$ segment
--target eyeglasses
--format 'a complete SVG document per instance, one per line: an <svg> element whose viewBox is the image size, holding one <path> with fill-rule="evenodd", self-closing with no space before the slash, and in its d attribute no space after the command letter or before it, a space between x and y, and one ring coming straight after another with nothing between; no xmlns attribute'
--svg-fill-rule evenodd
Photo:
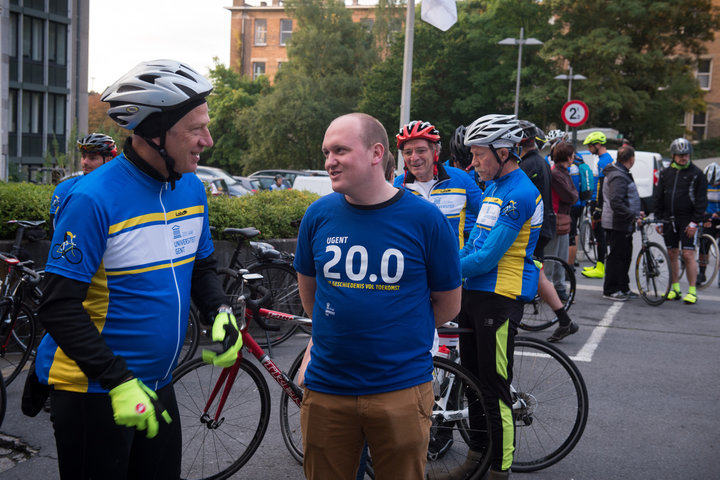
<svg viewBox="0 0 720 480"><path fill-rule="evenodd" d="M419 148L411 149L405 149L401 151L403 157L411 157L414 153L418 155L419 156L421 156L425 154L429 151L429 148L425 147L417 147Z"/></svg>

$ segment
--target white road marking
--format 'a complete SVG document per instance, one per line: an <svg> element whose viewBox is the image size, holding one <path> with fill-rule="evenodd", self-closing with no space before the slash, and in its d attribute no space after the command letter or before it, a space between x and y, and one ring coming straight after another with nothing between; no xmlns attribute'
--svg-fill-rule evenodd
<svg viewBox="0 0 720 480"><path fill-rule="evenodd" d="M618 301L609 307L602 319L592 332L585 344L575 356L571 357L575 362L591 362L595 351L614 319L614 318L624 304Z"/></svg>

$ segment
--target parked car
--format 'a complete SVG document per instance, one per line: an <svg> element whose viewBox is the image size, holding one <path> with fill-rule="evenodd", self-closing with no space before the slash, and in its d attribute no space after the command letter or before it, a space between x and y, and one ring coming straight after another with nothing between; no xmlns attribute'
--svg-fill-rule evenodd
<svg viewBox="0 0 720 480"><path fill-rule="evenodd" d="M251 181L257 182L259 186L259 190L270 190L271 185L275 184L275 175L257 175L249 177ZM293 188L289 181L283 177L283 182L287 189Z"/></svg>
<svg viewBox="0 0 720 480"><path fill-rule="evenodd" d="M333 192L331 181L329 176L301 176L296 178L293 189L300 190L309 191L317 194L323 196Z"/></svg>
<svg viewBox="0 0 720 480"><path fill-rule="evenodd" d="M290 187L293 187L295 179L299 176L328 176L327 172L323 170L291 170L275 169L273 170L263 170L252 173L249 177L264 176L270 176L281 175L284 179L288 181Z"/></svg>
<svg viewBox="0 0 720 480"><path fill-rule="evenodd" d="M224 181L225 187L224 187L230 196L243 196L251 193L251 190L244 187L235 179L224 170L216 167L202 166L198 166L195 173L201 180L207 184L210 183L214 180L220 179ZM214 184L219 190L221 185Z"/></svg>
<svg viewBox="0 0 720 480"><path fill-rule="evenodd" d="M635 182L642 202L642 208L647 213L652 212L654 206L653 197L655 188L658 182L660 173L664 167L661 155L657 152L635 151L635 162L630 171L633 176ZM588 151L579 151L578 154L582 155L585 162L593 169L593 173L597 176L597 157ZM614 160L617 158L617 150L613 150L607 149L608 152Z"/></svg>

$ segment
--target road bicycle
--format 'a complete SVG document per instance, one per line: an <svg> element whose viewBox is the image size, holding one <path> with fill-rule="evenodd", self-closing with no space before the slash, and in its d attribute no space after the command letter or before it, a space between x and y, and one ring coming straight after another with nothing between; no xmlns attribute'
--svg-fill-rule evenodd
<svg viewBox="0 0 720 480"><path fill-rule="evenodd" d="M697 247L695 250L695 256L696 264L699 269L696 281L696 288L701 290L706 288L713 283L718 273L719 259L717 242L712 234L706 232L702 224L698 228L695 239ZM685 273L686 268L682 255L680 255L680 270L678 278L681 278ZM716 229L720 226L716 225L710 228ZM704 271L703 275L699 274Z"/></svg>
<svg viewBox="0 0 720 480"><path fill-rule="evenodd" d="M235 238L237 242L229 264L226 268L220 269L223 276L223 288L232 300L246 294L245 285L234 272L245 269L252 273L257 273L263 276L262 284L272 292L272 303L267 307L280 311L299 316L304 315L297 284L297 274L292 266L294 254L280 251L270 244L263 242L257 242L249 240L260 234L259 230L249 227L247 228L225 228L222 233L227 236ZM262 330L259 325L251 325L250 333L254 335L260 345L265 348L277 345L288 339L300 328L310 334L310 327L296 323L277 321L271 318L267 323L272 327L268 330ZM250 261L243 263L240 259L246 251L246 244L250 247L249 251Z"/></svg>
<svg viewBox="0 0 720 480"><path fill-rule="evenodd" d="M590 205L586 205L583 211L579 228L579 240L581 248L587 260L594 265L597 260L597 241L594 234L593 225L592 214Z"/></svg>
<svg viewBox="0 0 720 480"><path fill-rule="evenodd" d="M33 288L41 279L40 275L31 268L33 261L29 260L22 262L16 258L0 254L0 274L3 279L0 301L0 370L5 379L5 384L9 385L19 374L34 351L37 321L34 312L24 300L25 292Z"/></svg>
<svg viewBox="0 0 720 480"><path fill-rule="evenodd" d="M659 306L664 302L671 287L671 281L670 260L664 247L657 243L650 241L647 231L653 225L657 223L647 217L642 219L640 228L641 238L641 248L637 256L635 264L635 271L636 283L640 297L648 304L652 306Z"/></svg>
<svg viewBox="0 0 720 480"><path fill-rule="evenodd" d="M224 369L205 363L199 358L180 366L174 373L174 382L183 434L182 478L225 479L238 471L253 455L261 443L269 422L271 401L269 387L259 368L245 358L241 352L234 366ZM434 359L433 383L436 399L433 421L437 423L443 418L452 423L454 429L460 432L451 452L428 465L428 473L451 470L464 462L468 449L466 440L474 431L467 422L454 421L469 404L482 405L480 390L473 376L460 365L441 359ZM242 331L244 350L253 355L282 388L280 413L281 429L284 440L294 458L302 462L302 440L299 422L299 408L304 392L293 380L297 374L300 360L296 360L289 375L282 372L248 332L247 325ZM262 323L268 318L299 323L309 323L310 319L270 310L261 307L270 295L264 294L261 300L246 299L245 318L248 323L255 321ZM257 283L260 279L252 274L246 274L242 276L251 291L262 292L263 287ZM452 391L457 408L449 409L446 402ZM477 478L487 469L487 461L477 467ZM476 433L489 439L486 426ZM451 389L450 380L457 386Z"/></svg>
<svg viewBox="0 0 720 480"><path fill-rule="evenodd" d="M574 300L576 293L576 279L574 271L570 265L564 260L558 257L552 256L545 256L542 263L543 267L540 274L544 274L553 284L560 297L560 292L564 292L565 296L561 296L564 310L569 310ZM533 300L525 304L523 318L519 325L522 329L530 331L539 331L547 328L554 324L558 321L557 316L551 307L542 299L538 292Z"/></svg>

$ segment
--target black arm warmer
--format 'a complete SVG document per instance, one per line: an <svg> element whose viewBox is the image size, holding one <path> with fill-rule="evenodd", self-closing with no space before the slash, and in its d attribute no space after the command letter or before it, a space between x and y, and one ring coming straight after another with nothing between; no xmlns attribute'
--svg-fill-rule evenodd
<svg viewBox="0 0 720 480"><path fill-rule="evenodd" d="M107 345L97 328L92 322L89 315L82 305L87 295L88 284L50 273L46 273L44 281L43 298L38 310L39 318L47 331L66 355L73 360L89 379L97 380L103 388L110 390L131 376L124 359L116 355Z"/></svg>
<svg viewBox="0 0 720 480"><path fill-rule="evenodd" d="M211 314L215 312L221 305L229 303L223 290L220 279L217 273L217 262L213 253L208 257L195 261L191 281L191 296L201 313L200 318L202 323L206 325Z"/></svg>

